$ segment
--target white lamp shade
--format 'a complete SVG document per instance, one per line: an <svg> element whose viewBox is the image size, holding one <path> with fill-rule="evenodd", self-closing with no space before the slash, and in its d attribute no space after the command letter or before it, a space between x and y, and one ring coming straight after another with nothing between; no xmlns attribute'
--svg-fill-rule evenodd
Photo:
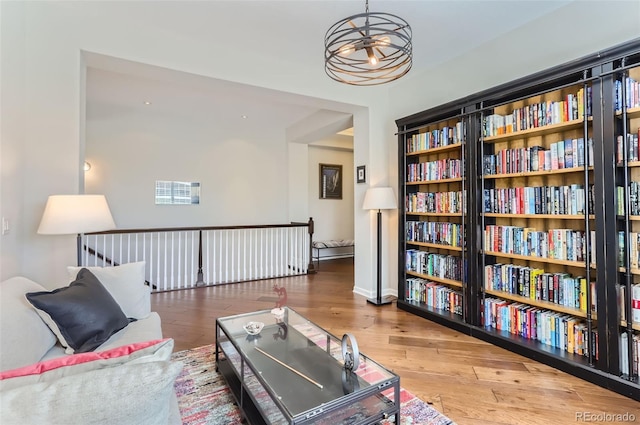
<svg viewBox="0 0 640 425"><path fill-rule="evenodd" d="M393 209L397 208L396 199L392 188L388 187L376 187L367 189L363 204L363 209L370 210Z"/></svg>
<svg viewBox="0 0 640 425"><path fill-rule="evenodd" d="M103 231L115 229L116 226L104 195L86 195L55 195L49 196L37 233L42 234L77 234Z"/></svg>

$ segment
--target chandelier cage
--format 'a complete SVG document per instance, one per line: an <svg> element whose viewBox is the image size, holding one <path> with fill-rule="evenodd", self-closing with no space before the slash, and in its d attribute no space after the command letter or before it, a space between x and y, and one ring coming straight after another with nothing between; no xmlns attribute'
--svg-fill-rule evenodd
<svg viewBox="0 0 640 425"><path fill-rule="evenodd" d="M352 85L366 86L384 84L395 80L403 76L412 68L412 34L410 26L403 18L387 13L369 13L367 0L365 13L357 14L341 20L330 27L325 36L325 70L328 76L336 81Z"/></svg>

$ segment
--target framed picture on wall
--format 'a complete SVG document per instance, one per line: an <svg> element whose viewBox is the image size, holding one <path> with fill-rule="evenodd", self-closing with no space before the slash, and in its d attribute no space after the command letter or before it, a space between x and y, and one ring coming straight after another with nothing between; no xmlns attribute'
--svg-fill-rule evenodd
<svg viewBox="0 0 640 425"><path fill-rule="evenodd" d="M323 164L319 164L319 199L342 199L342 165Z"/></svg>
<svg viewBox="0 0 640 425"><path fill-rule="evenodd" d="M357 166L356 171L356 182L359 183L365 183L366 181L366 169L365 165L361 165L363 166Z"/></svg>

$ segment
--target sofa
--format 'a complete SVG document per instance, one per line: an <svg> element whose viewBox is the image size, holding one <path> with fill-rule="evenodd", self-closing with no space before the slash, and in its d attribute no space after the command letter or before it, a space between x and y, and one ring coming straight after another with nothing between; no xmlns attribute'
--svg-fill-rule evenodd
<svg viewBox="0 0 640 425"><path fill-rule="evenodd" d="M174 388L175 379L182 369L182 364L169 361L173 350L173 339L163 338L160 316L150 308L150 288L144 284L144 262L137 262L114 267L68 267L70 284L49 291L38 283L20 275L0 282L0 425L36 423L45 424L180 424L181 420Z"/></svg>

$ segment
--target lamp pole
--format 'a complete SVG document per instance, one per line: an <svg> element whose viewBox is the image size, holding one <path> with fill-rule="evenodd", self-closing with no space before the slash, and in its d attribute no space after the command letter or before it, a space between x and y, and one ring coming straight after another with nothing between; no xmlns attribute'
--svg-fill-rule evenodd
<svg viewBox="0 0 640 425"><path fill-rule="evenodd" d="M382 271L381 261L382 253L382 246L381 242L382 232L382 216L381 209L378 209L377 214L377 293L375 299L367 299L367 302L378 306L382 305L391 304L393 300L386 297L383 300L382 293L382 277L381 279Z"/></svg>
<svg viewBox="0 0 640 425"><path fill-rule="evenodd" d="M78 232L77 237L77 266L82 266L82 250L83 246L82 245L82 234Z"/></svg>

